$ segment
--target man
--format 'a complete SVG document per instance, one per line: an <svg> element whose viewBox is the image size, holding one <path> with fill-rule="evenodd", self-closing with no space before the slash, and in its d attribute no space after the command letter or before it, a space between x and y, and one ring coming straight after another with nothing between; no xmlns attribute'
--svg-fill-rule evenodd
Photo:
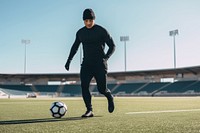
<svg viewBox="0 0 200 133"><path fill-rule="evenodd" d="M83 18L85 26L79 30L76 34L76 38L75 41L72 46L71 49L68 59L65 65L66 70L69 70L70 63L72 59L76 53L80 45L80 43L82 43L83 49L83 61L81 65L80 77L81 81L82 94L85 105L87 109L87 111L81 116L84 117L93 117L93 110L91 102L91 95L89 90L89 86L92 79L94 77L97 83L97 85L98 91L106 97L108 101L108 110L111 114L114 110L114 101L110 91L107 87L106 79L107 77L107 61L109 58L113 53L115 49L115 45L111 37L107 31L102 27L96 24L95 23L95 15L92 9L85 9L83 13ZM106 43L109 48L106 54L104 51Z"/></svg>

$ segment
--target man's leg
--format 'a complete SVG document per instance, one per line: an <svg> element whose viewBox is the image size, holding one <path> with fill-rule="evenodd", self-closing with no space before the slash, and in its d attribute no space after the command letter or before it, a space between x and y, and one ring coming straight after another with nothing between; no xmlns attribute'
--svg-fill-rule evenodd
<svg viewBox="0 0 200 133"><path fill-rule="evenodd" d="M82 95L85 105L87 109L87 111L92 111L91 96L89 89L90 82L93 76L91 71L89 69L82 67L81 68L80 76L81 80L82 94Z"/></svg>
<svg viewBox="0 0 200 133"><path fill-rule="evenodd" d="M101 94L105 95L106 99L107 97L108 103L108 110L111 114L114 110L114 100L112 94L111 96L111 92L107 87L107 71L103 68L101 68L97 70L94 77L95 77L97 84L98 90Z"/></svg>

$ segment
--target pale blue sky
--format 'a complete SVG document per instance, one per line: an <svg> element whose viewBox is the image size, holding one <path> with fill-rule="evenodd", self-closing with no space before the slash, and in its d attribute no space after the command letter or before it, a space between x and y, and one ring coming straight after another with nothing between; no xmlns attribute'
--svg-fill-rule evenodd
<svg viewBox="0 0 200 133"><path fill-rule="evenodd" d="M76 54L71 64L69 72L67 72L64 68L65 63L69 54L70 48L74 41L77 30L84 26L82 19L82 13L85 8L92 8L96 15L96 23L106 28L113 38L116 44L116 51L110 59L109 62L109 71L111 72L124 71L124 43L120 41L120 36L129 34L130 40L127 44L127 71L173 68L173 42L172 37L170 37L168 31L178 29L180 34L176 37L177 59L176 66L180 67L195 66L200 65L200 56L199 52L200 46L200 0L119 0L35 0L0 0L0 73L24 73L24 46L21 42L22 39L28 39L32 41L27 47L27 73L74 73L79 72L80 68L80 51Z"/></svg>

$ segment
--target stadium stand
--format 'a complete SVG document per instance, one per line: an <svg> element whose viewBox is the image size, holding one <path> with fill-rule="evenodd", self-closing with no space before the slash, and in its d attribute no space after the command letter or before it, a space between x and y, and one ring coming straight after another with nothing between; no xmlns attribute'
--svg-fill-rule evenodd
<svg viewBox="0 0 200 133"><path fill-rule="evenodd" d="M130 94L135 93L133 92L138 90L136 89L138 89L144 85L146 84L144 83L124 83L120 84L112 93L115 95L120 94Z"/></svg>
<svg viewBox="0 0 200 133"><path fill-rule="evenodd" d="M185 89L186 91L191 90L195 91L193 92L198 92L199 94L200 90L200 81L194 81L196 82L192 82L194 83L192 84L186 88Z"/></svg>
<svg viewBox="0 0 200 133"><path fill-rule="evenodd" d="M158 91L167 91L169 93L182 93L186 91L188 86L189 86L196 81L178 81L180 82L175 82L170 84L170 85L166 87L161 90Z"/></svg>
<svg viewBox="0 0 200 133"><path fill-rule="evenodd" d="M195 67L191 67L175 69L153 70L144 71L126 72L122 72L108 73L108 87L115 96L195 96L200 95L200 65ZM67 96L81 96L81 88L80 83L79 74L0 74L0 90L4 93L11 95L24 95L33 93L39 95L44 95ZM98 91L97 85L93 79L90 86L91 93L96 96L101 96ZM49 80L50 81L60 82L60 84L52 85L48 84Z"/></svg>
<svg viewBox="0 0 200 133"><path fill-rule="evenodd" d="M200 93L200 81L177 81L179 82L169 83L170 82L164 83L125 83L117 84L111 83L113 84L108 84L108 88L111 89L112 93L116 96L154 96L158 95L162 96L167 95L186 95L188 91L188 94L191 94L191 92L196 93ZM1 89L8 94L13 95L25 95L28 93L36 93L39 95L49 95L66 96L81 96L81 88L80 84L72 84L70 85L36 85L32 86L18 85L0 85ZM99 95L97 85L91 85L90 88L91 92L95 95Z"/></svg>
<svg viewBox="0 0 200 133"><path fill-rule="evenodd" d="M149 83L148 85L144 87L140 90L135 93L137 93L142 92L140 91L147 92L149 94L150 94L156 91L157 90L161 90L159 89L166 85L170 83Z"/></svg>

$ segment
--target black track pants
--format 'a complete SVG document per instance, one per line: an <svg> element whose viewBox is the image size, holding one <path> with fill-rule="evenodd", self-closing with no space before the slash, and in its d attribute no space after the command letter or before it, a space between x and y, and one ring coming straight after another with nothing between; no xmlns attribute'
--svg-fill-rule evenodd
<svg viewBox="0 0 200 133"><path fill-rule="evenodd" d="M85 107L86 105L87 110L92 110L91 97L91 95L89 89L90 83L93 77L95 78L97 85L98 91L102 94L107 97L107 98L111 96L110 90L107 87L107 70L106 72L105 67L100 67L100 68L98 67L94 68L96 67L91 68L81 67L80 77L81 79L82 94L84 102L85 102Z"/></svg>

